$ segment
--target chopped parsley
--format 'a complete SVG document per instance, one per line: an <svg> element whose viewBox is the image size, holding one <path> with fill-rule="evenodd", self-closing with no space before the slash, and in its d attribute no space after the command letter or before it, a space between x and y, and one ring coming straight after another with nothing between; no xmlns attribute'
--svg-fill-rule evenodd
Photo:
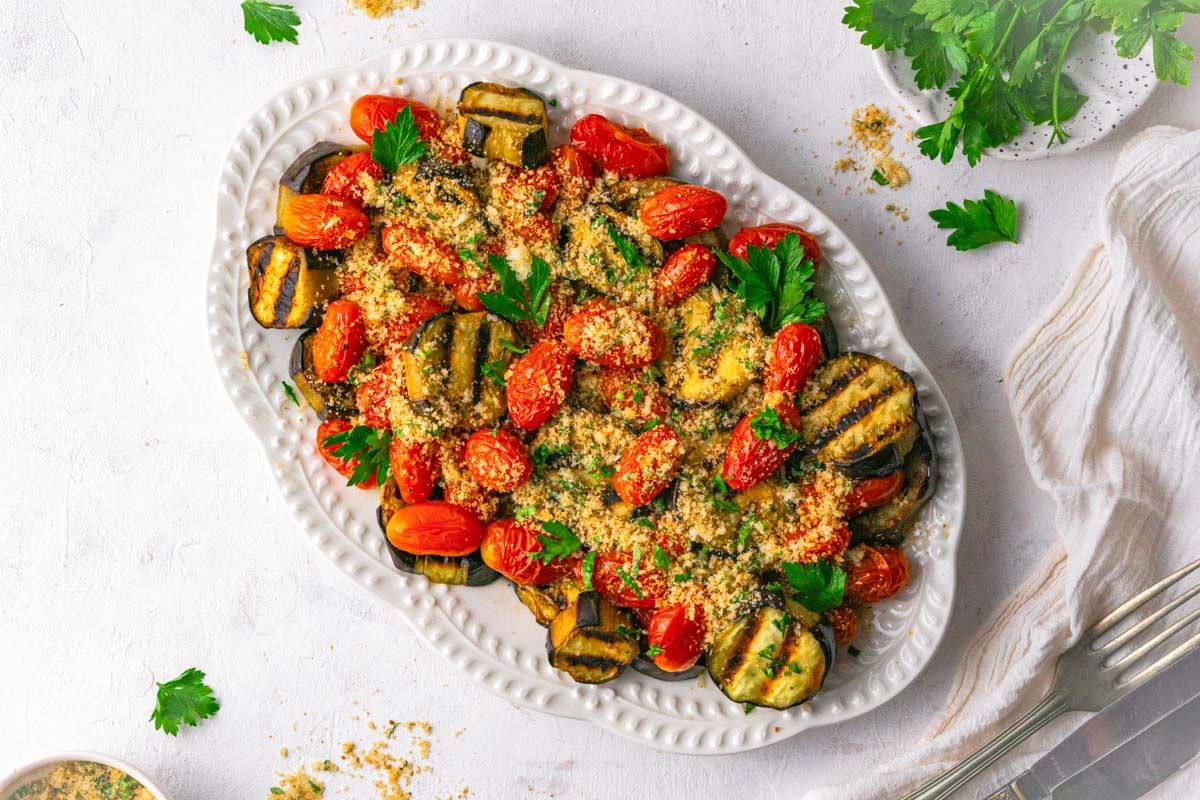
<svg viewBox="0 0 1200 800"><path fill-rule="evenodd" d="M614 629L616 633L630 639L636 639L640 636L641 632L639 629L622 624L618 624Z"/></svg>
<svg viewBox="0 0 1200 800"><path fill-rule="evenodd" d="M861 654L861 651L853 645L850 645L847 650L848 655L854 658L858 658Z"/></svg>
<svg viewBox="0 0 1200 800"><path fill-rule="evenodd" d="M641 270L646 268L646 264L640 251L630 238L622 234L611 220L604 219L605 232L628 267L634 270Z"/></svg>
<svg viewBox="0 0 1200 800"><path fill-rule="evenodd" d="M663 652L663 648L657 645L651 645L645 650L645 655L649 658L653 658Z"/></svg>
<svg viewBox="0 0 1200 800"><path fill-rule="evenodd" d="M878 185L883 186L889 185L889 182L886 176L878 169L874 169L870 175L871 180Z"/></svg>
<svg viewBox="0 0 1200 800"><path fill-rule="evenodd" d="M758 411L750 421L750 428L754 436L760 440L772 440L778 449L782 450L787 448L800 439L800 433L784 423L774 408L768 406Z"/></svg>
<svg viewBox="0 0 1200 800"><path fill-rule="evenodd" d="M582 587L585 591L591 591L593 588L593 579L596 556L596 551L592 550L587 553L583 558L581 567Z"/></svg>
<svg viewBox="0 0 1200 800"><path fill-rule="evenodd" d="M668 555L658 544L654 545L652 558L654 563L657 568L664 571L668 569L670 565L670 560Z"/></svg>
<svg viewBox="0 0 1200 800"><path fill-rule="evenodd" d="M582 546L580 541L567 526L555 521L546 521L541 523L541 527L546 535L537 535L536 539L542 546L541 551L530 551L526 553L529 558L547 565L553 561L567 558L580 550Z"/></svg>
<svg viewBox="0 0 1200 800"><path fill-rule="evenodd" d="M506 383L505 375L507 367L507 363L505 359L498 359L486 362L481 365L480 370L484 376L491 380L495 384L500 387L504 387Z"/></svg>
<svg viewBox="0 0 1200 800"><path fill-rule="evenodd" d="M293 387L286 380L281 382L283 391L286 397L298 408L301 406L299 399Z"/></svg>

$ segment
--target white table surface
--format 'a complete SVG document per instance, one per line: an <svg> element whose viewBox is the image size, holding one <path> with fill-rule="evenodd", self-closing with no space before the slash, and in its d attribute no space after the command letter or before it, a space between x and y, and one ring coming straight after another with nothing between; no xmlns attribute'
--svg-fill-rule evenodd
<svg viewBox="0 0 1200 800"><path fill-rule="evenodd" d="M1200 124L1200 93L1167 86L1112 139L1078 155L1042 162L933 165L902 144L914 181L901 192L869 195L826 184L851 109L887 100L865 48L839 23L841 2L571 2L427 0L422 9L380 22L349 13L338 0L294 0L303 20L299 45L259 46L243 33L237 2L120 3L7 0L0 18L0 148L6 165L0 230L0 387L7 411L0 479L0 770L53 751L81 748L104 750L141 764L179 798L263 797L284 764L333 753L335 743L365 733L352 715L428 720L434 727L433 773L421 779L419 797L469 786L477 797L609 797L617 786L625 796L786 796L870 767L910 742L947 693L965 646L1053 539L1053 508L1028 478L1001 383L1008 352L1098 234L1098 206L1122 140L1149 123ZM816 201L842 226L875 267L906 332L947 394L965 443L969 485L958 594L950 629L933 664L903 694L876 712L751 754L708 760L655 753L583 723L524 712L469 683L424 646L402 620L355 587L307 545L279 500L264 459L220 387L207 347L202 305L219 163L235 133L264 98L301 77L419 39L460 35L511 41L570 65L623 76L674 95L728 131L765 170ZM988 188L1014 196L1023 204L1021 243L961 255L947 248L923 212ZM153 686L191 665L207 670L224 706L215 718L172 739L152 730ZM887 201L912 208L912 220L901 223L882 208Z"/></svg>

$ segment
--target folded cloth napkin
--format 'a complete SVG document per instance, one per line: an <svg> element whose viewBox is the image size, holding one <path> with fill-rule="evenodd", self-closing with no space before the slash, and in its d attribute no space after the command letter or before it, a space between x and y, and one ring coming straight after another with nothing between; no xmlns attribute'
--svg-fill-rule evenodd
<svg viewBox="0 0 1200 800"><path fill-rule="evenodd" d="M1028 332L1013 354L1006 381L1013 415L1033 477L1055 499L1058 542L1034 575L1004 604L967 651L944 708L926 730L922 745L866 777L808 793L806 800L893 800L965 757L1038 701L1050 684L1056 657L1107 609L1200 555L1200 133L1156 126L1140 134L1123 149L1105 202L1104 241L1089 252L1043 319ZM1008 781L1087 717L1068 713L969 784L958 796L976 798ZM1146 796L1154 798L1200 798L1200 764L1194 762Z"/></svg>

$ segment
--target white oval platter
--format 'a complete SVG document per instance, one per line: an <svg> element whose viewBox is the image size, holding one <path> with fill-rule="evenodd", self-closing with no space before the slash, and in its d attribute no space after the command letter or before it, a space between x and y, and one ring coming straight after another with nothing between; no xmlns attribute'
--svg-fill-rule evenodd
<svg viewBox="0 0 1200 800"><path fill-rule="evenodd" d="M824 214L803 198L757 169L728 136L689 108L653 90L616 78L567 68L535 54L502 43L455 39L422 42L391 50L356 65L312 76L275 95L245 124L225 160L218 186L216 235L207 280L207 329L218 372L235 406L259 440L284 499L306 537L353 581L396 609L436 651L482 687L526 708L589 720L617 734L661 750L695 754L724 754L749 750L864 713L899 693L930 660L948 622L955 582L955 558L963 516L965 479L961 443L946 401L922 362L904 339L877 280L859 252ZM556 100L551 114L559 142L576 118L592 111L645 128L671 147L676 177L719 189L729 201L728 227L777 220L801 224L818 238L826 256L818 287L831 308L844 347L882 356L913 375L939 460L940 482L907 549L914 577L906 590L878 607L855 641L860 657L841 659L814 700L785 712L760 709L748 715L705 678L669 684L628 669L617 681L598 686L579 685L547 665L544 635L504 581L482 588L431 586L424 578L398 573L391 565L375 520L376 493L346 487L314 450L315 415L288 402L281 387L296 331L263 330L246 309L245 246L273 228L277 179L298 154L318 140L355 141L347 122L349 104L363 93L392 93L435 103L456 97L464 84L483 79L525 86Z"/></svg>

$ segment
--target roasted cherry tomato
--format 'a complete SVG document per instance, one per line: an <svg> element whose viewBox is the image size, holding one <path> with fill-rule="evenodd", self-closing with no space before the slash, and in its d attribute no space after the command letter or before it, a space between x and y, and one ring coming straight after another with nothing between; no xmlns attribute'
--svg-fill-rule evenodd
<svg viewBox="0 0 1200 800"><path fill-rule="evenodd" d="M730 435L722 469L722 476L729 487L736 491L742 491L754 485L777 470L798 446L799 442L794 441L782 449L774 438L760 439L752 426L754 420L762 411L744 416L736 425ZM793 432L799 430L800 416L791 400L783 399L774 404L773 408L780 421Z"/></svg>
<svg viewBox="0 0 1200 800"><path fill-rule="evenodd" d="M710 248L703 245L693 243L685 245L667 257L656 276L655 294L659 303L666 306L675 306L691 295L709 279L717 265L717 258Z"/></svg>
<svg viewBox="0 0 1200 800"><path fill-rule="evenodd" d="M831 559L841 556L849 545L851 538L851 531L845 523L816 529L801 525L794 528L784 536L790 544L789 549L794 560L801 563L810 563L823 558Z"/></svg>
<svg viewBox="0 0 1200 800"><path fill-rule="evenodd" d="M661 387L646 370L605 368L599 372L598 389L602 399L612 412L626 422L644 425L653 420L664 421L671 410L671 402Z"/></svg>
<svg viewBox="0 0 1200 800"><path fill-rule="evenodd" d="M626 553L610 552L598 552L594 562L591 585L602 595L618 606L645 609L654 608L667 591L666 578L662 572L653 567L648 554L642 553L636 570L633 569L632 556Z"/></svg>
<svg viewBox="0 0 1200 800"><path fill-rule="evenodd" d="M511 365L505 388L509 416L514 425L524 430L533 430L551 418L564 401L574 375L574 358L562 343L553 339L543 339L532 346L530 350Z"/></svg>
<svg viewBox="0 0 1200 800"><path fill-rule="evenodd" d="M527 341L537 341L548 338L561 339L565 320L575 311L575 291L567 281L556 281L550 284L549 292L551 299L545 323L539 327L529 320L518 321L518 328Z"/></svg>
<svg viewBox="0 0 1200 800"><path fill-rule="evenodd" d="M581 205L589 194L596 179L596 170L590 158L573 145L565 144L554 148L550 155L551 163L560 180L560 193L563 200L570 205Z"/></svg>
<svg viewBox="0 0 1200 800"><path fill-rule="evenodd" d="M389 448L389 459L390 469L402 499L409 504L424 502L429 499L440 475L437 442L433 440L419 441L405 439L397 436L392 438Z"/></svg>
<svg viewBox="0 0 1200 800"><path fill-rule="evenodd" d="M624 501L636 507L644 505L654 499L675 477L683 460L684 452L682 441L677 433L667 425L661 424L650 430L642 433L624 451L614 476L613 486L618 496Z"/></svg>
<svg viewBox="0 0 1200 800"><path fill-rule="evenodd" d="M665 348L665 337L654 321L648 316L629 307L616 305L605 300L599 299L589 302L564 322L563 339L567 347L582 359L607 367L624 368L643 368L657 360Z"/></svg>
<svg viewBox="0 0 1200 800"><path fill-rule="evenodd" d="M465 460L468 469L476 481L486 488L499 492L511 492L527 481L532 472L532 464L525 446L520 439L510 432L502 429L487 429L474 432L467 440L465 448Z"/></svg>
<svg viewBox="0 0 1200 800"><path fill-rule="evenodd" d="M312 358L314 370L322 381L333 383L345 381L351 368L360 362L366 349L365 322L360 308L356 303L346 300L336 300L327 307L321 325L313 336L312 347Z"/></svg>
<svg viewBox="0 0 1200 800"><path fill-rule="evenodd" d="M353 426L349 420L341 419L333 419L322 422L318 427L316 434L316 441L319 453L337 472L349 479L359 462L357 458L343 459L334 453L341 445L335 444L327 445L325 440L334 435L347 431ZM372 475L367 480L355 485L362 489L371 489L377 486L376 476Z"/></svg>
<svg viewBox="0 0 1200 800"><path fill-rule="evenodd" d="M403 267L430 281L447 284L454 284L461 280L464 268L456 250L424 229L402 223L384 226L380 235L383 249Z"/></svg>
<svg viewBox="0 0 1200 800"><path fill-rule="evenodd" d="M424 294L411 293L404 296L404 300L395 316L387 322L387 333L388 341L396 345L403 345L421 325L426 320L436 314L447 310L447 306L441 302Z"/></svg>
<svg viewBox="0 0 1200 800"><path fill-rule="evenodd" d="M355 204L338 197L333 197L320 194L302 194L294 197L284 205L280 222L286 236L296 244L316 249L338 249L347 247L363 237L369 226L369 221L365 213Z"/></svg>
<svg viewBox="0 0 1200 800"><path fill-rule="evenodd" d="M410 108L422 139L435 139L440 135L442 128L442 121L435 111L419 102L403 98L380 95L365 95L360 97L352 104L350 112L350 124L355 135L365 142L371 143L373 134L394 120L406 105Z"/></svg>
<svg viewBox="0 0 1200 800"><path fill-rule="evenodd" d="M536 537L541 533L535 523L504 519L488 524L480 550L480 555L486 564L518 585L534 584L541 585L548 584L572 573L577 567L578 558L557 559L546 563L533 558L528 554L541 552L543 545Z"/></svg>
<svg viewBox="0 0 1200 800"><path fill-rule="evenodd" d="M484 307L478 297L479 292L490 293L499 292L500 288L499 280L493 272L488 274L465 278L454 285L453 294L456 301L462 309L472 312L483 310Z"/></svg>
<svg viewBox="0 0 1200 800"><path fill-rule="evenodd" d="M907 586L910 576L909 564L903 552L895 547L862 545L859 549L862 557L856 563L852 560L848 563L845 591L846 598L857 603L874 603L892 596Z"/></svg>
<svg viewBox="0 0 1200 800"><path fill-rule="evenodd" d="M736 257L746 259L746 246L754 246L760 248L772 248L789 233L796 233L807 258L819 267L822 257L820 246L812 235L800 227L785 223L770 223L762 225L744 228L738 231L730 241L729 252Z"/></svg>
<svg viewBox="0 0 1200 800"><path fill-rule="evenodd" d="M500 162L494 162L490 164L495 192L504 202L502 209L518 221L523 217L529 217L536 213L549 210L554 204L561 184L560 175L550 163L533 169L523 169Z"/></svg>
<svg viewBox="0 0 1200 800"><path fill-rule="evenodd" d="M389 359L375 366L356 388L356 404L365 424L376 429L391 429L388 417L389 398L398 388L396 384L393 362Z"/></svg>
<svg viewBox="0 0 1200 800"><path fill-rule="evenodd" d="M702 611L699 607L682 605L670 605L655 610L646 625L647 640L650 646L658 649L652 659L657 667L668 672L678 672L688 669L696 663L702 651L706 628Z"/></svg>
<svg viewBox="0 0 1200 800"><path fill-rule="evenodd" d="M869 509L884 505L896 496L904 486L905 478L903 472L899 470L885 476L856 480L845 500L846 514L852 516L863 512Z"/></svg>
<svg viewBox="0 0 1200 800"><path fill-rule="evenodd" d="M707 187L679 184L662 189L645 199L640 206L637 216L649 234L661 240L681 239L710 230L721 223L727 208L727 202L721 194Z"/></svg>
<svg viewBox="0 0 1200 800"><path fill-rule="evenodd" d="M322 194L341 198L361 206L364 199L364 189L361 178L364 174L376 182L384 179L384 170L366 153L355 153L342 160L327 172L321 190Z"/></svg>
<svg viewBox="0 0 1200 800"><path fill-rule="evenodd" d="M633 129L615 123L598 114L590 114L579 119L574 125L571 132L571 143L599 164L601 168L627 178L649 177L666 174L670 167L670 156L667 147L641 128Z"/></svg>
<svg viewBox="0 0 1200 800"><path fill-rule="evenodd" d="M819 333L809 325L797 322L785 325L775 335L767 356L763 387L766 392L780 391L790 393L798 392L806 384L823 357L823 348Z"/></svg>
<svg viewBox="0 0 1200 800"><path fill-rule="evenodd" d="M858 619L857 614L852 608L842 605L824 612L825 619L832 629L834 634L836 648L840 649L847 646L854 638L857 632Z"/></svg>
<svg viewBox="0 0 1200 800"><path fill-rule="evenodd" d="M406 506L396 511L387 524L387 538L395 548L416 555L465 556L478 549L484 535L484 526L472 512L451 502L432 500Z"/></svg>

